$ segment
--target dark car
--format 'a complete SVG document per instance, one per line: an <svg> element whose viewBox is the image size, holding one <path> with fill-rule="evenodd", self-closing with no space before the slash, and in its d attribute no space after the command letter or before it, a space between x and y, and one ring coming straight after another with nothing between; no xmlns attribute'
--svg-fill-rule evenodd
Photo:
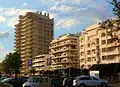
<svg viewBox="0 0 120 87"><path fill-rule="evenodd" d="M51 81L51 87L61 87L61 82L59 78L52 78Z"/></svg>
<svg viewBox="0 0 120 87"><path fill-rule="evenodd" d="M26 79L19 77L21 78L17 77L13 77L15 78L7 78L1 81L1 83L7 83L13 85L13 87L22 87L22 85L28 80L24 80Z"/></svg>
<svg viewBox="0 0 120 87"><path fill-rule="evenodd" d="M65 79L64 77L63 83L63 87L73 87L73 83L74 77L66 77Z"/></svg>

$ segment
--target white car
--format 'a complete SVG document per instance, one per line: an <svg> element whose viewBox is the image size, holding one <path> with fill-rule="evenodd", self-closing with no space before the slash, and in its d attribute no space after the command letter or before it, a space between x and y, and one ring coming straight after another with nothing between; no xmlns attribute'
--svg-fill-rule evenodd
<svg viewBox="0 0 120 87"><path fill-rule="evenodd" d="M51 86L50 83L50 79L47 77L42 77L38 76L36 77L30 77L27 82L23 84L23 87L50 87Z"/></svg>
<svg viewBox="0 0 120 87"><path fill-rule="evenodd" d="M76 87L87 87L85 86L92 87L97 87L95 86L103 87L107 87L108 82L109 81L105 80L92 76L80 76L76 77L73 81L73 86Z"/></svg>

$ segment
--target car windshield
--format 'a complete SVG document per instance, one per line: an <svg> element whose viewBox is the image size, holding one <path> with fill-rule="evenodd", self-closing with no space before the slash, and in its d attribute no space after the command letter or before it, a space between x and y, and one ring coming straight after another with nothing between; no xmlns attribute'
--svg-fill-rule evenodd
<svg viewBox="0 0 120 87"><path fill-rule="evenodd" d="M29 82L39 82L39 78L31 77L33 78L29 78L28 81Z"/></svg>
<svg viewBox="0 0 120 87"><path fill-rule="evenodd" d="M13 79L14 78L7 78L3 80L2 79L1 83L6 83Z"/></svg>

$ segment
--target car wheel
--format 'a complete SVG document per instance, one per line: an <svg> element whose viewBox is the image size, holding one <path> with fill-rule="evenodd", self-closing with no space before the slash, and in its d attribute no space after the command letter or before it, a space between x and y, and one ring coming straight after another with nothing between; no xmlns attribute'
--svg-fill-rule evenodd
<svg viewBox="0 0 120 87"><path fill-rule="evenodd" d="M101 83L101 87L107 87L107 84L105 83Z"/></svg>
<svg viewBox="0 0 120 87"><path fill-rule="evenodd" d="M85 85L84 84L80 84L79 87L85 87Z"/></svg>
<svg viewBox="0 0 120 87"><path fill-rule="evenodd" d="M51 87L55 87L55 85L53 84L51 84Z"/></svg>

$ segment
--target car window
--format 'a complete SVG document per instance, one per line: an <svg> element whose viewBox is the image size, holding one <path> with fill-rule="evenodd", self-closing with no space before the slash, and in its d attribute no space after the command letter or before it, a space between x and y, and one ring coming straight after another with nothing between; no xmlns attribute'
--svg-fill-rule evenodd
<svg viewBox="0 0 120 87"><path fill-rule="evenodd" d="M91 78L89 77L81 77L80 80L91 80Z"/></svg>
<svg viewBox="0 0 120 87"><path fill-rule="evenodd" d="M44 83L44 79L42 78L40 78L40 83Z"/></svg>
<svg viewBox="0 0 120 87"><path fill-rule="evenodd" d="M92 80L98 80L98 78L92 77L91 76Z"/></svg>
<svg viewBox="0 0 120 87"><path fill-rule="evenodd" d="M39 82L39 78L30 78L29 77L28 82Z"/></svg>
<svg viewBox="0 0 120 87"><path fill-rule="evenodd" d="M48 84L48 78L44 78L46 84L47 82Z"/></svg>
<svg viewBox="0 0 120 87"><path fill-rule="evenodd" d="M12 80L12 78L7 78L3 80L2 79L1 83L6 83Z"/></svg>

